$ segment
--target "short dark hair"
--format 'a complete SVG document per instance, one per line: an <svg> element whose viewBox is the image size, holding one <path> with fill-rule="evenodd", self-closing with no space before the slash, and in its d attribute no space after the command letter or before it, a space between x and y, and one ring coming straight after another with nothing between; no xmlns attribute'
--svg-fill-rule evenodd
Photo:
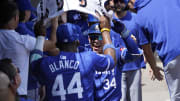
<svg viewBox="0 0 180 101"><path fill-rule="evenodd" d="M12 64L12 63L11 59L6 58L1 60L0 61L0 71L4 72L7 76L8 74L8 76L11 81L15 79L14 78L16 74L16 69Z"/></svg>
<svg viewBox="0 0 180 101"><path fill-rule="evenodd" d="M25 20L25 11L19 11L19 22L21 22Z"/></svg>
<svg viewBox="0 0 180 101"><path fill-rule="evenodd" d="M0 28L4 27L4 25L5 25L15 16L16 16L18 9L16 3L15 3L11 1L3 1L5 2L0 2Z"/></svg>

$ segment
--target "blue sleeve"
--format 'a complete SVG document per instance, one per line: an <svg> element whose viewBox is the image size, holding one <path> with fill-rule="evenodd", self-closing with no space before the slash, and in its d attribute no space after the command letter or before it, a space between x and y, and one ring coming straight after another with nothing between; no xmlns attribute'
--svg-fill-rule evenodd
<svg viewBox="0 0 180 101"><path fill-rule="evenodd" d="M125 38L123 38L124 41L129 52L135 54L139 54L138 46L133 39L132 40L130 33L129 36Z"/></svg>
<svg viewBox="0 0 180 101"><path fill-rule="evenodd" d="M122 64L134 61L141 57L143 55L143 51L140 49L138 49L139 53L137 54L133 54L126 49L128 48L120 47L118 48L116 48L116 52L117 62L120 64Z"/></svg>
<svg viewBox="0 0 180 101"><path fill-rule="evenodd" d="M32 71L30 71L36 78L39 82L40 84L44 85L45 80L43 78L42 73L43 75L41 68L41 63L42 59L42 58L35 61L33 61L30 65L30 70Z"/></svg>
<svg viewBox="0 0 180 101"><path fill-rule="evenodd" d="M136 36L138 40L138 44L140 45L144 45L150 43L150 39L149 32L146 28L150 28L151 27L146 25L149 25L146 23L148 23L146 19L143 17L142 18L142 14L138 14L136 18L137 18L135 21L135 29L137 30L135 30L137 34Z"/></svg>
<svg viewBox="0 0 180 101"><path fill-rule="evenodd" d="M31 52L30 59L30 63L31 63L37 60L42 58L43 56L43 52L39 50L34 50Z"/></svg>
<svg viewBox="0 0 180 101"><path fill-rule="evenodd" d="M115 64L113 59L110 55L96 54L95 53L93 60L94 58L95 66L95 70L100 71L104 71L113 69Z"/></svg>
<svg viewBox="0 0 180 101"><path fill-rule="evenodd" d="M30 59L30 68L33 75L35 75L35 76L41 84L44 84L44 81L42 75L43 74L40 68L41 68L41 62L43 58L42 59L43 55L43 52L39 50L34 50L31 52Z"/></svg>
<svg viewBox="0 0 180 101"><path fill-rule="evenodd" d="M19 23L18 28L17 26L16 31L20 33L22 35L27 35L27 34L33 37L35 37L34 31L33 33L30 29L29 30L25 23Z"/></svg>
<svg viewBox="0 0 180 101"><path fill-rule="evenodd" d="M33 27L35 22L31 21L29 21L25 23L27 27L30 31L34 32L34 31Z"/></svg>
<svg viewBox="0 0 180 101"><path fill-rule="evenodd" d="M121 54L121 58L124 63L131 62L138 59L139 58L143 55L143 51L140 49L138 49L139 53L140 54L134 54L130 53L126 48L124 49L123 49Z"/></svg>
<svg viewBox="0 0 180 101"><path fill-rule="evenodd" d="M137 34L138 44L141 45L147 44L150 43L150 36L148 36L148 32L144 29L142 28L138 28L137 30L136 28Z"/></svg>
<svg viewBox="0 0 180 101"><path fill-rule="evenodd" d="M114 25L115 23L118 25L114 26L112 24L112 29L116 32L122 36L120 37L124 40L124 44L125 43L127 48L129 51L129 52L137 54L138 52L139 54L138 47L138 46L135 41L131 38L131 34L129 34L133 32L129 32L125 26L126 25L122 24L122 22L118 19L115 20L117 21L113 20L115 21ZM121 28L123 29L120 29Z"/></svg>

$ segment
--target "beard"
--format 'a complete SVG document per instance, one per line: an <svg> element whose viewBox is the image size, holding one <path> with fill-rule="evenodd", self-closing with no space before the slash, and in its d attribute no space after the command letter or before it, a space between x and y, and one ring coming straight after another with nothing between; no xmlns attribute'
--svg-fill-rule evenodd
<svg viewBox="0 0 180 101"><path fill-rule="evenodd" d="M118 13L119 12L120 13L129 9L129 7L124 3L116 2L118 3L115 3L114 7L114 11Z"/></svg>

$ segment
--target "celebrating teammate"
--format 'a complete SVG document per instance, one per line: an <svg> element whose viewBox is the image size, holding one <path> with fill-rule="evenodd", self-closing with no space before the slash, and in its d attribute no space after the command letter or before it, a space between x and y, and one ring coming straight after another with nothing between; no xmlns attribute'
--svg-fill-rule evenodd
<svg viewBox="0 0 180 101"><path fill-rule="evenodd" d="M70 101L76 100L81 101L88 100L92 101L94 100L93 93L93 86L94 74L95 70L101 71L106 70L112 69L116 63L116 59L114 47L111 43L111 40L109 34L110 23L109 22L105 17L101 17L101 23L100 25L103 30L104 27L104 30L102 34L103 38L103 42L105 43L104 47L104 51L103 51L105 55L99 55L95 53L90 51L88 52L76 53L77 51L78 41L78 34L80 34L81 33L77 26L69 23L60 26L60 28L57 34L57 46L61 51L59 55L52 57L41 58L44 37L42 36L42 32L43 31L39 31L37 34L41 35L36 39L38 40L36 46L37 47L34 53L32 54L31 59L31 67L33 71L41 83L46 85L47 97L49 101L69 100ZM37 60L37 57L41 57L39 58Z"/></svg>

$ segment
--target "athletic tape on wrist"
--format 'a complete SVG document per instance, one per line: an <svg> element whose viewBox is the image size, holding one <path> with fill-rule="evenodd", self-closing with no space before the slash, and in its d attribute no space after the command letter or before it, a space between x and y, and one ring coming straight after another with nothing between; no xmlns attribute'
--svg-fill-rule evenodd
<svg viewBox="0 0 180 101"><path fill-rule="evenodd" d="M103 53L107 48L111 48L115 49L114 45L112 44L105 44L103 48Z"/></svg>
<svg viewBox="0 0 180 101"><path fill-rule="evenodd" d="M36 49L42 51L43 51L43 49L45 38L44 36L38 36L36 40L35 50Z"/></svg>

